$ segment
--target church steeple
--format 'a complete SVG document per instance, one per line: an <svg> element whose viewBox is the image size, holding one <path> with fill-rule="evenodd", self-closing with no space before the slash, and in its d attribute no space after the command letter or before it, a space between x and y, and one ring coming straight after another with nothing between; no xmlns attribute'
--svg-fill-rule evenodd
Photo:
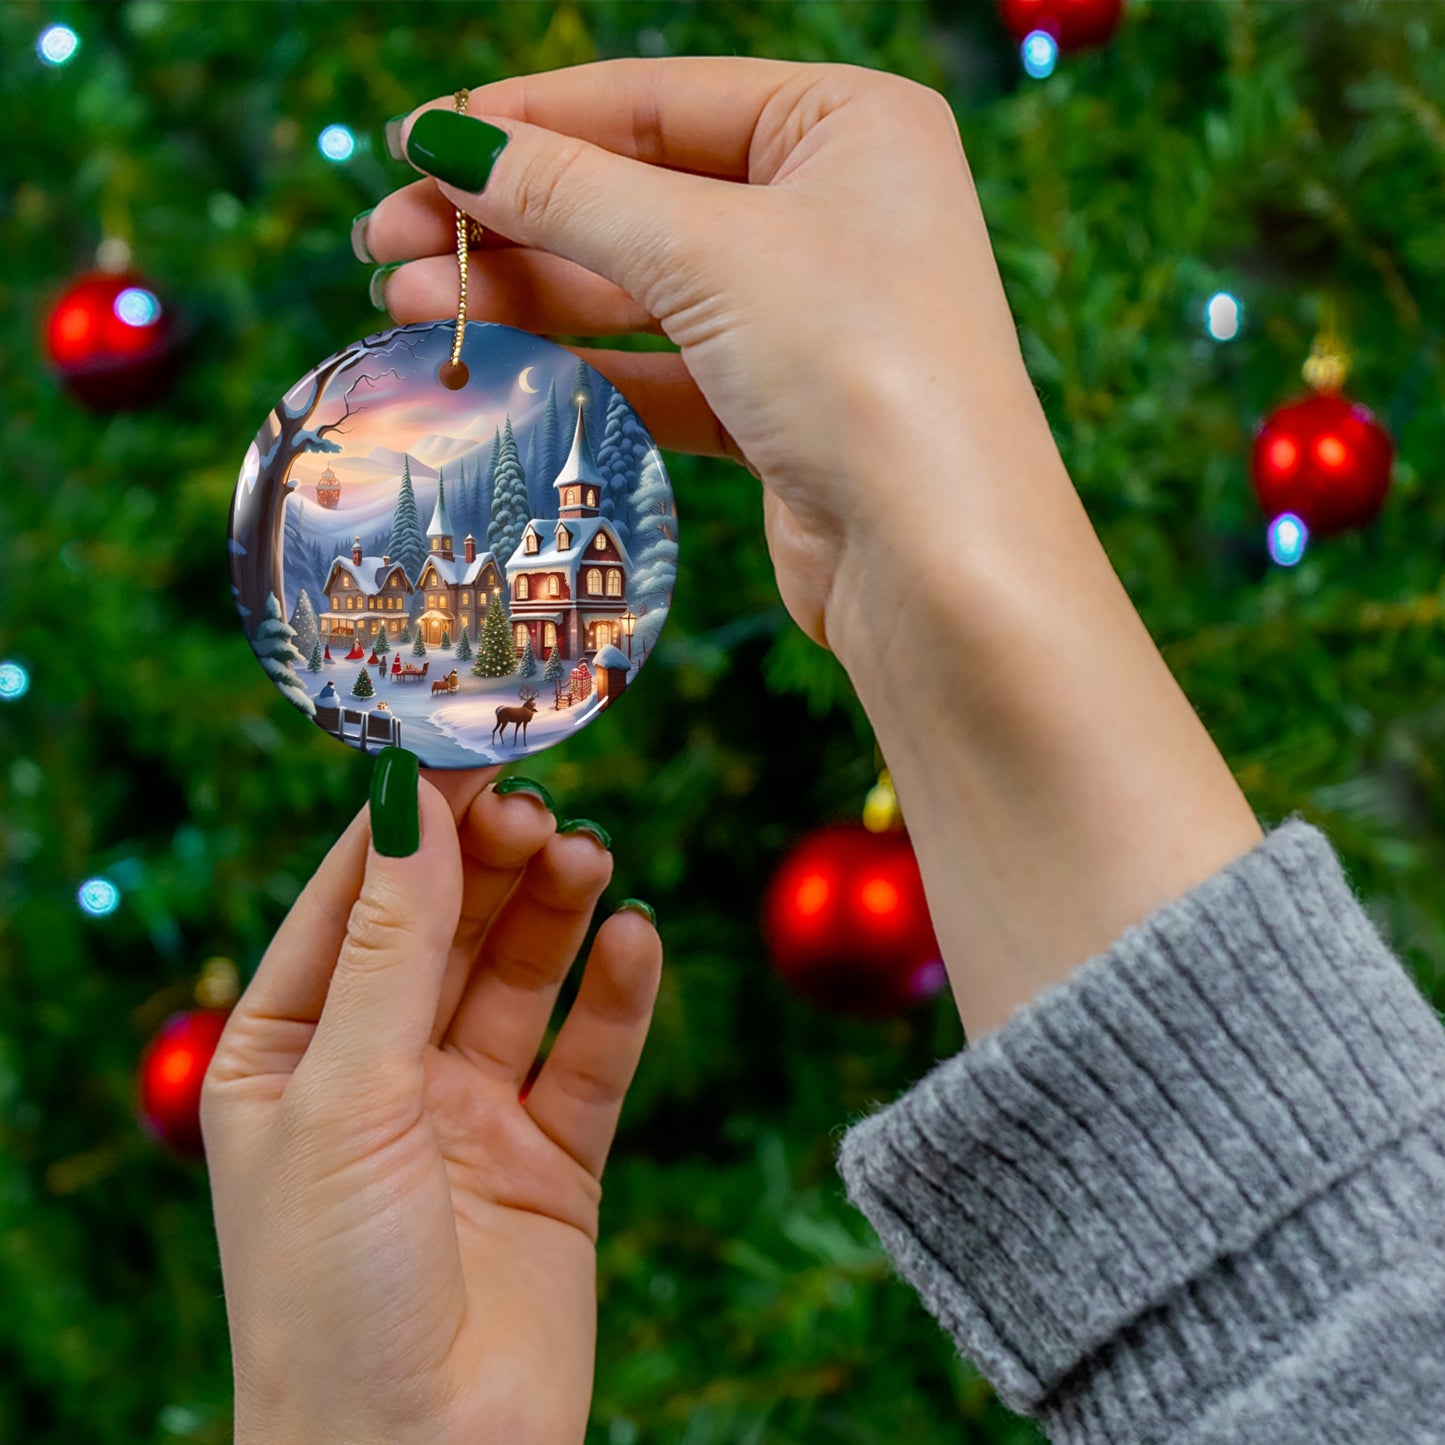
<svg viewBox="0 0 1445 1445"><path fill-rule="evenodd" d="M428 532L431 553L450 561L454 559L452 526L446 510L444 488L444 475L439 472L437 501Z"/></svg>
<svg viewBox="0 0 1445 1445"><path fill-rule="evenodd" d="M586 432L583 408L579 404L576 426L570 452L553 484L558 493L559 517L563 519L579 519L599 516L603 482L594 462Z"/></svg>

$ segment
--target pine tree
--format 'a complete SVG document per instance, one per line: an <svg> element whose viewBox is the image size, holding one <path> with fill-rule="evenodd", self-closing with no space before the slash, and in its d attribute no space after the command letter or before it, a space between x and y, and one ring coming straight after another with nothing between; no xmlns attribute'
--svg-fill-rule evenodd
<svg viewBox="0 0 1445 1445"><path fill-rule="evenodd" d="M528 635L524 643L523 651L516 669L516 675L525 680L529 680L535 677L539 672L532 645L530 635Z"/></svg>
<svg viewBox="0 0 1445 1445"><path fill-rule="evenodd" d="M427 655L427 648L425 643L422 629L418 626L411 651L413 656L418 657L423 657Z"/></svg>
<svg viewBox="0 0 1445 1445"><path fill-rule="evenodd" d="M585 415L585 426L589 447L594 458L598 455L602 439L605 410L612 390L601 376L595 373L579 358L569 393L568 424L565 443L559 443L559 450L569 446L575 433L579 396ZM598 388L607 388L606 393L600 393ZM559 468L564 456L558 456Z"/></svg>
<svg viewBox="0 0 1445 1445"><path fill-rule="evenodd" d="M375 690L370 674L367 668L363 665L351 690L351 695L358 698L369 698L374 696Z"/></svg>
<svg viewBox="0 0 1445 1445"><path fill-rule="evenodd" d="M395 508L388 551L394 562L401 563L410 581L415 584L419 579L429 553L429 546L421 527L417 511L414 489L409 470L409 455L404 460L403 476Z"/></svg>
<svg viewBox="0 0 1445 1445"><path fill-rule="evenodd" d="M527 499L525 479L510 421L509 415L504 421L493 484L492 510L488 536L488 548L503 568L520 543L523 532L531 515Z"/></svg>
<svg viewBox="0 0 1445 1445"><path fill-rule="evenodd" d="M303 586L299 594L296 606L293 612L290 623L295 635L295 645L302 656L309 658L320 636L318 619L309 595Z"/></svg>
<svg viewBox="0 0 1445 1445"><path fill-rule="evenodd" d="M629 545L631 498L651 446L635 413L619 391L614 390L609 401L603 442L597 457L598 469L604 481L600 503L602 515L611 521L624 545Z"/></svg>
<svg viewBox="0 0 1445 1445"><path fill-rule="evenodd" d="M294 668L304 660L294 645L295 630L285 621L277 595L272 591L267 598L264 618L257 630L253 646L264 670L290 702L309 716L315 716L315 705Z"/></svg>
<svg viewBox="0 0 1445 1445"><path fill-rule="evenodd" d="M409 616L405 622L399 640L403 644L413 641L413 633L414 625L412 620Z"/></svg>
<svg viewBox="0 0 1445 1445"><path fill-rule="evenodd" d="M322 645L318 638L312 649L307 666L310 673L320 673L323 669L324 663Z"/></svg>
<svg viewBox="0 0 1445 1445"><path fill-rule="evenodd" d="M503 597L499 592L487 608L477 650L476 660L472 670L474 675L485 677L508 677L516 670L516 659L510 623Z"/></svg>
<svg viewBox="0 0 1445 1445"><path fill-rule="evenodd" d="M460 634L455 653L457 659L464 662L472 660L473 650L468 635L467 629L463 628Z"/></svg>
<svg viewBox="0 0 1445 1445"><path fill-rule="evenodd" d="M632 497L632 539L630 548L634 569L628 583L629 601L636 612L651 611L668 606L676 577L678 551L675 504L659 452L652 447L646 454L637 488Z"/></svg>
<svg viewBox="0 0 1445 1445"><path fill-rule="evenodd" d="M449 629L444 627L440 641L440 649L444 651L451 649L452 645L451 635Z"/></svg>
<svg viewBox="0 0 1445 1445"><path fill-rule="evenodd" d="M561 445L560 425L555 380L550 383L542 418L539 424L538 463L541 473L541 484L549 491L564 458L559 454Z"/></svg>
<svg viewBox="0 0 1445 1445"><path fill-rule="evenodd" d="M391 646L388 633L386 628L382 626L375 647L375 651L380 655L384 656L391 651Z"/></svg>
<svg viewBox="0 0 1445 1445"><path fill-rule="evenodd" d="M554 686L554 710L560 707L560 696L563 681L567 675L567 670L561 656L560 648L554 645L543 668L542 677L544 681Z"/></svg>

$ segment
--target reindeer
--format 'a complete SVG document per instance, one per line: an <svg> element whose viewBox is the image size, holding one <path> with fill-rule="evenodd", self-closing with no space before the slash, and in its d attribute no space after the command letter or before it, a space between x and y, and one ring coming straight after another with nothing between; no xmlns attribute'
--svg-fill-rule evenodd
<svg viewBox="0 0 1445 1445"><path fill-rule="evenodd" d="M453 669L450 674L434 681L431 686L431 691L433 696L443 692L456 692L459 688L457 669Z"/></svg>
<svg viewBox="0 0 1445 1445"><path fill-rule="evenodd" d="M519 732L524 746L527 740L526 733L527 725L535 714L538 688L521 688L518 694L522 704L520 707L508 706L500 706L496 708L496 720L491 740L496 743L498 731L502 733L502 741L505 746L505 728L509 723L514 726L513 744L516 744Z"/></svg>

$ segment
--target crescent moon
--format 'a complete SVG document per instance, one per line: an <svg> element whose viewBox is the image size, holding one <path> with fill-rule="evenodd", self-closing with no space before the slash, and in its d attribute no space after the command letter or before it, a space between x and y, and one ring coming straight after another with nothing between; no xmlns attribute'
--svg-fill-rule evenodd
<svg viewBox="0 0 1445 1445"><path fill-rule="evenodd" d="M518 382L523 391L534 395L539 389L529 384L528 379L528 375L535 367L529 366L522 370L518 378Z"/></svg>

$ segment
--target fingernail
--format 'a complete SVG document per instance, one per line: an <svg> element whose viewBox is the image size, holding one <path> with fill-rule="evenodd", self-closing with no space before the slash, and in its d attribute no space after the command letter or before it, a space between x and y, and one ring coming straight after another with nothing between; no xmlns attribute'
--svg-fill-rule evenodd
<svg viewBox="0 0 1445 1445"><path fill-rule="evenodd" d="M500 780L493 785L494 794L505 796L520 793L537 798L550 811L555 812L555 803L549 791L540 783L524 777L514 775Z"/></svg>
<svg viewBox="0 0 1445 1445"><path fill-rule="evenodd" d="M407 117L406 113L388 119L384 128L384 134L387 151L394 160L401 161L405 160L401 137L402 128Z"/></svg>
<svg viewBox="0 0 1445 1445"><path fill-rule="evenodd" d="M372 274L369 284L369 296L373 305L380 310L386 311L385 290L386 279L389 273L406 263L400 261L379 266Z"/></svg>
<svg viewBox="0 0 1445 1445"><path fill-rule="evenodd" d="M370 817L373 843L378 853L390 857L405 857L417 852L420 839L418 785L419 761L416 755L404 749L388 746L378 754L372 778L370 798Z"/></svg>
<svg viewBox="0 0 1445 1445"><path fill-rule="evenodd" d="M622 901L617 907L616 912L630 911L638 913L645 917L649 923L655 926L656 916L654 909L648 904L640 899L629 898Z"/></svg>
<svg viewBox="0 0 1445 1445"><path fill-rule="evenodd" d="M351 223L350 238L351 247L358 260L367 264L376 265L376 259L371 253L367 244L366 233L368 223L374 208L370 208L358 214Z"/></svg>
<svg viewBox="0 0 1445 1445"><path fill-rule="evenodd" d="M611 850L611 839L609 833L599 824L589 819L573 819L562 822L557 829L558 834L583 833L590 834L604 849Z"/></svg>
<svg viewBox="0 0 1445 1445"><path fill-rule="evenodd" d="M406 142L406 158L418 168L447 183L469 192L481 192L485 186L495 162L510 138L503 130L484 121L442 109L432 109L422 113L413 125Z"/></svg>

